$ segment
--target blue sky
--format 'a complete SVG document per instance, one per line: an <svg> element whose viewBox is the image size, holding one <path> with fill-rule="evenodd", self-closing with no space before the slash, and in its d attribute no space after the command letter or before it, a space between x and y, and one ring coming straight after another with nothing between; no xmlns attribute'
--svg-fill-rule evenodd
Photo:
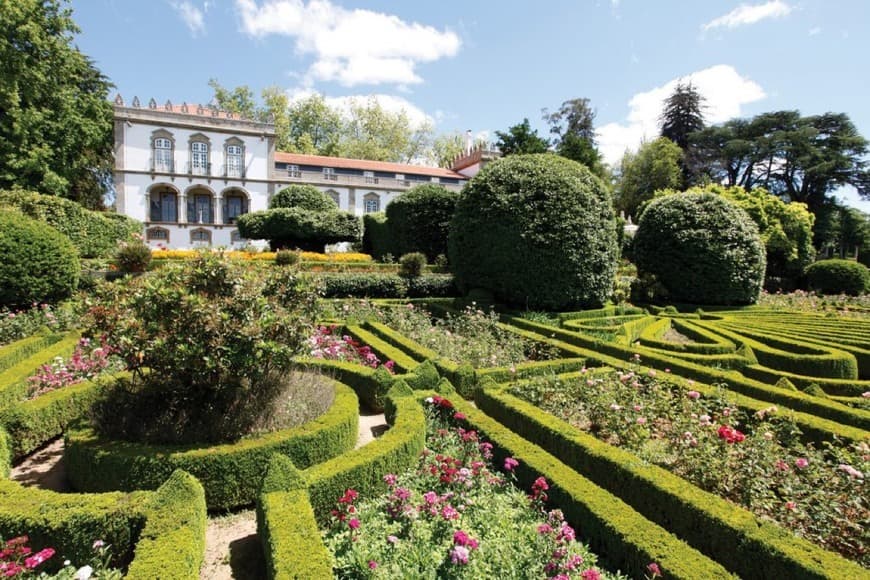
<svg viewBox="0 0 870 580"><path fill-rule="evenodd" d="M866 58L870 51L870 2L859 0L757 0L748 2L675 0L522 1L518 0L411 2L327 0L72 0L73 16L83 31L76 40L128 102L137 94L142 101L207 103L213 95L207 80L217 78L224 86L249 85L255 92L274 84L299 97L317 91L338 104L348 97L378 95L385 106L406 108L412 119L429 119L438 133L470 130L489 137L526 117L544 134L541 108L555 109L568 98L587 97L595 108L599 147L611 163L645 137L655 137L661 102L679 78L690 79L707 98L709 123L771 111L794 108L807 115L830 111L847 113L863 135L870 139L870 78ZM870 202L851 202L870 213Z"/></svg>

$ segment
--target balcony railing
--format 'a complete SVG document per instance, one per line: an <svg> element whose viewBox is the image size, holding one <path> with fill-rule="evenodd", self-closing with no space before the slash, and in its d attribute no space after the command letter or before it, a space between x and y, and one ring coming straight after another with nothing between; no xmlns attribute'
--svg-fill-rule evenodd
<svg viewBox="0 0 870 580"><path fill-rule="evenodd" d="M289 170L286 179L308 183L330 185L367 186L376 185L382 189L406 189L419 184L430 183L429 180L422 181L357 175L335 174L326 174L317 171ZM463 184L441 183L445 188L459 191Z"/></svg>
<svg viewBox="0 0 870 580"><path fill-rule="evenodd" d="M212 164L207 162L205 165L199 164L188 163L187 167L188 171L187 170L188 174L194 175L207 176L211 176L211 172Z"/></svg>
<svg viewBox="0 0 870 580"><path fill-rule="evenodd" d="M245 178L245 168L236 166L228 166L224 165L224 177L235 178Z"/></svg>
<svg viewBox="0 0 870 580"><path fill-rule="evenodd" d="M157 159L151 158L150 161L150 167L152 172L159 173L173 173L175 170L174 162L170 160Z"/></svg>

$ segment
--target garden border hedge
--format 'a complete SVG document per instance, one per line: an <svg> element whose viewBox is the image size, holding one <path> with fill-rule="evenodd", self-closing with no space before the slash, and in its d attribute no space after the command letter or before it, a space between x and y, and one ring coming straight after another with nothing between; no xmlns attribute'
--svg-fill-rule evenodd
<svg viewBox="0 0 870 580"><path fill-rule="evenodd" d="M21 402L27 391L27 378L34 374L41 366L52 363L56 356L67 356L72 353L80 338L80 334L76 331L66 334L60 339L20 360L0 373L0 409Z"/></svg>
<svg viewBox="0 0 870 580"><path fill-rule="evenodd" d="M354 447L358 433L358 398L351 388L336 382L335 400L329 410L319 417L298 427L278 431L228 444L203 447L194 444L181 446L149 445L101 438L89 427L80 427L67 433L65 455L68 477L74 488L81 491L133 490L155 488L174 470L183 469L200 480L206 491L208 509L226 509L254 503L271 454L276 452L290 456L301 465L307 466L330 459Z"/></svg>
<svg viewBox="0 0 870 580"><path fill-rule="evenodd" d="M857 578L866 572L861 566L834 553L824 550L776 525L759 519L749 512L713 494L704 491L662 468L642 461L630 452L607 444L540 409L506 392L505 387L491 383L477 391L477 406L500 423L568 463L571 468L588 476L593 482L619 497L652 521L663 525L704 553L725 565L743 578Z"/></svg>
<svg viewBox="0 0 870 580"><path fill-rule="evenodd" d="M61 340L65 336L61 333L55 333L37 332L36 334L8 343L0 347L0 372L4 371L22 361L42 350Z"/></svg>

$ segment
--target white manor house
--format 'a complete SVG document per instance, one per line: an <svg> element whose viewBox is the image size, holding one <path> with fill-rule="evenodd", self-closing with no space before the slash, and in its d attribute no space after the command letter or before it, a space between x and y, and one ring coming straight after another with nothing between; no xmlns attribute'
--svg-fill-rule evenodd
<svg viewBox="0 0 870 580"><path fill-rule="evenodd" d="M421 183L436 183L458 191L494 154L483 149L469 150L454 163L452 169L322 156L294 154L276 151L274 125L247 120L213 107L170 103L160 106L153 100L143 106L136 97L128 107L119 94L114 101L114 178L117 211L145 223L143 236L150 245L178 249L199 246L241 247L249 242L240 237L235 221L240 214L267 209L271 196L292 183L312 184L331 196L341 209L357 215L380 211L399 194Z"/></svg>

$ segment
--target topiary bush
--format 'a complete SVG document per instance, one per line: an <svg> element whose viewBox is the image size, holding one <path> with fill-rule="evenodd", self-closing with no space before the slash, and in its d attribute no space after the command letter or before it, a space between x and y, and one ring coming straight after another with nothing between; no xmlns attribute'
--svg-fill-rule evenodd
<svg viewBox="0 0 870 580"><path fill-rule="evenodd" d="M75 247L68 238L47 224L32 219L15 210L0 210L0 306L15 308L42 302L56 302L70 296L77 289L81 268Z"/></svg>
<svg viewBox="0 0 870 580"><path fill-rule="evenodd" d="M278 266L295 266L301 261L300 252L289 250L279 250L275 255L275 264Z"/></svg>
<svg viewBox="0 0 870 580"><path fill-rule="evenodd" d="M765 269L765 250L756 225L745 211L724 197L710 193L688 193L661 197L651 202L641 214L634 242L634 255L639 274L643 278L651 275L667 290L669 300L698 304L751 304L757 301L763 285Z"/></svg>
<svg viewBox="0 0 870 580"><path fill-rule="evenodd" d="M811 289L823 294L847 294L856 296L870 291L870 270L864 265L856 261L840 259L830 259L816 262L810 265L805 272Z"/></svg>
<svg viewBox="0 0 870 580"><path fill-rule="evenodd" d="M425 267L427 264L426 256L422 253L418 252L413 252L401 256L399 261L400 267L398 272L400 276L410 279L417 278L421 276Z"/></svg>
<svg viewBox="0 0 870 580"><path fill-rule="evenodd" d="M314 186L310 185L293 184L283 189L273 196L269 204L269 209L286 208L297 208L309 211L320 212L325 212L336 211L339 209L334 200Z"/></svg>
<svg viewBox="0 0 870 580"><path fill-rule="evenodd" d="M53 196L33 192L17 191L0 191L0 205L15 207L25 214L39 221L47 223L69 238L82 258L105 258L112 257L119 241L128 241L131 235L142 231L142 223L120 214L98 212L87 209L73 201Z"/></svg>
<svg viewBox="0 0 870 580"><path fill-rule="evenodd" d="M377 260L384 261L385 256L391 257L396 254L395 243L387 223L386 213L381 212L371 213L363 215L363 227L362 244L363 252L368 254Z"/></svg>
<svg viewBox="0 0 870 580"><path fill-rule="evenodd" d="M118 267L121 272L128 273L140 273L146 271L152 259L152 253L150 247L145 244L141 239L137 239L130 242L121 242L116 252L115 259Z"/></svg>
<svg viewBox="0 0 870 580"><path fill-rule="evenodd" d="M432 184L424 184L415 187L397 197L386 208L387 226L395 245L395 253L399 255L416 252L422 253L431 261L441 254L446 254L450 222L455 211L458 194L440 185Z"/></svg>
<svg viewBox="0 0 870 580"><path fill-rule="evenodd" d="M449 236L449 259L460 290L466 293L474 289L482 289L492 293L497 300L522 308L560 310L602 306L611 292L617 257L616 232L610 194L605 184L581 164L550 154L509 156L490 163L466 185L459 197Z"/></svg>

